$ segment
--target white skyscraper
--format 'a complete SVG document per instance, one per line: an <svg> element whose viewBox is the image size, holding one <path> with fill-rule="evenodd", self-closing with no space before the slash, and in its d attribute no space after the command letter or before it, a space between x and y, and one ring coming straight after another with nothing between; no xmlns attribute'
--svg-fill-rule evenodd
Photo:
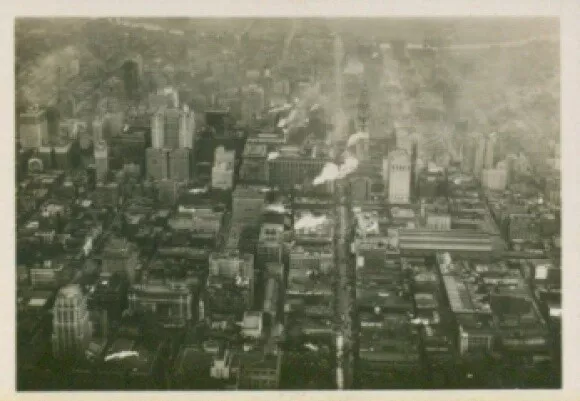
<svg viewBox="0 0 580 401"><path fill-rule="evenodd" d="M94 145L95 144L103 140L103 122L101 118L97 117L92 123L93 141Z"/></svg>
<svg viewBox="0 0 580 401"><path fill-rule="evenodd" d="M151 133L152 147L158 149L162 149L165 145L165 139L164 126L165 118L163 110L159 110L152 116L151 129Z"/></svg>
<svg viewBox="0 0 580 401"><path fill-rule="evenodd" d="M388 181L388 199L390 204L404 204L409 203L411 178L411 163L409 154L404 149L396 149L389 154L388 171L389 178Z"/></svg>
<svg viewBox="0 0 580 401"><path fill-rule="evenodd" d="M94 155L97 181L101 182L105 180L108 170L108 149L106 141L100 141L95 143L94 150Z"/></svg>
<svg viewBox="0 0 580 401"><path fill-rule="evenodd" d="M493 169L494 167L495 149L497 141L497 133L493 133L488 135L485 142L485 150L484 169Z"/></svg>
<svg viewBox="0 0 580 401"><path fill-rule="evenodd" d="M182 111L180 116L179 135L179 147L182 148L193 149L194 145L196 124L195 123L195 115L193 111L189 109L188 105L185 105Z"/></svg>
<svg viewBox="0 0 580 401"><path fill-rule="evenodd" d="M79 284L72 284L62 288L59 292L55 302L53 316L53 337L52 339L54 356L58 358L82 358L87 347L91 337L92 329L87 308L87 297L83 293Z"/></svg>

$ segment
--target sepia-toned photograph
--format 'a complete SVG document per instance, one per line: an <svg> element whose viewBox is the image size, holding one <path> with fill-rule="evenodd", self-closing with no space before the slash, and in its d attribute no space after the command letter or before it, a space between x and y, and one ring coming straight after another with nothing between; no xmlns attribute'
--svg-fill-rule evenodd
<svg viewBox="0 0 580 401"><path fill-rule="evenodd" d="M561 169L560 164L560 17L307 17L181 18L128 17L19 17L14 20L15 130L14 134L16 279L15 366L17 391L385 390L404 389L562 389Z"/></svg>

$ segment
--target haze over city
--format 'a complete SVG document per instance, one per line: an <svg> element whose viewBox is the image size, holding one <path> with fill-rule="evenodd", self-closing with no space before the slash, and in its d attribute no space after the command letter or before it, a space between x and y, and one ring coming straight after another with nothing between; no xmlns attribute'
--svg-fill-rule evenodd
<svg viewBox="0 0 580 401"><path fill-rule="evenodd" d="M181 18L19 18L15 22L17 361L17 390L209 390L518 389L561 388L561 316L560 32L558 18Z"/></svg>

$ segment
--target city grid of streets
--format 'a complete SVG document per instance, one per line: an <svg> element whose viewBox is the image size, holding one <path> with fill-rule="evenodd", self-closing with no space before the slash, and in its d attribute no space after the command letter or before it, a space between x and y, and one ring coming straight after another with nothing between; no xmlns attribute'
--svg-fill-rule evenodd
<svg viewBox="0 0 580 401"><path fill-rule="evenodd" d="M445 22L415 22L432 28L413 29L415 37L402 25L379 38L352 23L310 20L238 20L224 27L223 22L122 19L17 22L17 213L18 389L63 389L551 388L560 386L560 274L559 123L547 116L557 98L558 65L549 63L556 45L551 27L533 34L512 33L459 43L445 32ZM504 70L506 83L515 77L527 84L509 86L505 109L487 106L488 92L504 90L488 76ZM521 72L519 57L533 67ZM474 24L467 32L489 31ZM550 143L539 152L533 142ZM540 89L525 92L531 81Z"/></svg>

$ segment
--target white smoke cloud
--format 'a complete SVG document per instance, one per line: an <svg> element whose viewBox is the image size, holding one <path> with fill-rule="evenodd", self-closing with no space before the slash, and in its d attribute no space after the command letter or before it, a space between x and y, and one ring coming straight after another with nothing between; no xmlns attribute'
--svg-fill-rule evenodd
<svg viewBox="0 0 580 401"><path fill-rule="evenodd" d="M339 168L339 173L338 178L340 179L345 177L353 172L357 169L359 162L356 158L347 153L346 153L344 162Z"/></svg>
<svg viewBox="0 0 580 401"><path fill-rule="evenodd" d="M359 140L368 139L369 139L369 134L366 132L357 132L349 137L347 143L347 148L352 146L356 144Z"/></svg>
<svg viewBox="0 0 580 401"><path fill-rule="evenodd" d="M310 213L307 213L301 217L294 225L295 230L305 229L309 229L314 228L320 225L325 223L327 221L327 217L323 215L319 216L315 216Z"/></svg>
<svg viewBox="0 0 580 401"><path fill-rule="evenodd" d="M320 185L328 181L333 181L337 179L339 173L339 169L337 165L333 163L327 163L323 168L321 172L314 180L312 185Z"/></svg>
<svg viewBox="0 0 580 401"><path fill-rule="evenodd" d="M270 152L267 157L267 160L273 160L277 159L280 155L280 153L278 152Z"/></svg>
<svg viewBox="0 0 580 401"><path fill-rule="evenodd" d="M138 356L139 354L138 352L134 351L119 351L121 352L114 353L109 355L104 358L105 361L115 360L124 359L128 357L134 356Z"/></svg>
<svg viewBox="0 0 580 401"><path fill-rule="evenodd" d="M279 112L286 111L290 110L292 107L292 105L288 103L286 103L283 105L277 106L269 110L269 113L275 113Z"/></svg>
<svg viewBox="0 0 580 401"><path fill-rule="evenodd" d="M267 205L264 209L265 211L276 212L274 213L284 214L289 212L288 208L284 205L280 203L274 203L276 204L271 204Z"/></svg>
<svg viewBox="0 0 580 401"><path fill-rule="evenodd" d="M339 166L334 163L327 163L323 168L321 172L313 181L313 185L320 185L326 182L344 178L356 170L358 166L359 162L356 158L349 154L350 153L345 152L344 157L344 162Z"/></svg>

